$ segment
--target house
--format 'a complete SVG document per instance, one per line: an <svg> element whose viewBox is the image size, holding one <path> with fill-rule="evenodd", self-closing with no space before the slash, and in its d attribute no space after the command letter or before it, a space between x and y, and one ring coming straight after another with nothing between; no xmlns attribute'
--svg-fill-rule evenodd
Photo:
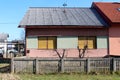
<svg viewBox="0 0 120 80"><path fill-rule="evenodd" d="M119 46L120 45L119 40L119 32L113 33L111 32L114 31L113 27L111 27L113 24L118 26L116 26L118 31L119 21L117 24L113 22L111 25L110 20L109 22L109 16L108 19L106 18L107 12L106 15L103 11L103 10L99 4L101 5L105 5L107 3L93 3L91 7L89 8L81 8L77 7L72 8L48 7L44 8L40 7L33 7L29 8L29 9L23 18L19 25L20 28L25 28L26 36L26 56L31 57L58 57L62 56L67 57L104 57L110 54L114 54L114 50L116 50L116 48L114 49L112 48L115 46ZM117 40L119 44L115 45L114 43L117 43L112 40L111 41L113 35L116 36L115 39L116 41L116 37L118 40ZM111 4L113 3L109 3L107 4ZM87 46L86 48L85 50L85 46ZM114 45L112 47L113 43Z"/></svg>
<svg viewBox="0 0 120 80"><path fill-rule="evenodd" d="M0 50L3 50L3 53L6 53L7 51L7 40L9 36L8 34L4 33L0 33Z"/></svg>
<svg viewBox="0 0 120 80"><path fill-rule="evenodd" d="M95 2L97 3L93 3L93 5L100 14L108 24L109 26L109 31L108 29L109 34L108 32L109 40L108 38L109 42L108 40L109 44L109 50L108 55L111 56L120 56L120 3L118 2L109 3L111 2L104 3L101 3Z"/></svg>

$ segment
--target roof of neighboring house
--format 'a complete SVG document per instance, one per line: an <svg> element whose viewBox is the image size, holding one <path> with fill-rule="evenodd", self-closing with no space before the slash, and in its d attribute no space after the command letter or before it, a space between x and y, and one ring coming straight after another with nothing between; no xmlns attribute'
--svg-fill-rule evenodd
<svg viewBox="0 0 120 80"><path fill-rule="evenodd" d="M110 22L115 23L120 23L120 3L118 2L95 2L94 1L93 6L97 7L97 9L101 12L102 12L103 15L108 19L109 19Z"/></svg>
<svg viewBox="0 0 120 80"><path fill-rule="evenodd" d="M61 26L63 25L66 26L64 25L68 26L66 25L72 26L76 25L77 26L107 26L107 25L100 15L98 13L94 8L61 8L57 7L49 8L32 7L33 8L29 8L29 9L22 20L19 25L19 27L32 26L47 26L49 25L54 26L54 25Z"/></svg>
<svg viewBox="0 0 120 80"><path fill-rule="evenodd" d="M0 33L0 42L5 42L3 41L8 40L6 39L10 36L8 34L4 33Z"/></svg>

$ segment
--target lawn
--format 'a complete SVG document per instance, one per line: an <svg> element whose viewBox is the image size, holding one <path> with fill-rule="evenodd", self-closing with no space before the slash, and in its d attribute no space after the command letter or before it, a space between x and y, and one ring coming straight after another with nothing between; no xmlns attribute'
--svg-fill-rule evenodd
<svg viewBox="0 0 120 80"><path fill-rule="evenodd" d="M18 75L20 76L22 80L120 80L120 76L118 75L87 75L83 74L85 75L81 74L56 74L52 75L54 74L49 75L51 74L47 75L31 75L26 74L22 75Z"/></svg>
<svg viewBox="0 0 120 80"><path fill-rule="evenodd" d="M5 64L0 64L0 68L5 67L10 65L6 63L7 64L3 63Z"/></svg>
<svg viewBox="0 0 120 80"><path fill-rule="evenodd" d="M113 75L92 75L78 74L52 74L40 75L26 74L2 74L1 72L0 76L0 80L120 80L120 75L115 74Z"/></svg>

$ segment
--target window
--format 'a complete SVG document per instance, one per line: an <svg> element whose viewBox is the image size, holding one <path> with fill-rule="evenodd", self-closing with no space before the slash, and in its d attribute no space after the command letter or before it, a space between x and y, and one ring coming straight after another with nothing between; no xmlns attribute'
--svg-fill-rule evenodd
<svg viewBox="0 0 120 80"><path fill-rule="evenodd" d="M120 11L120 8L118 8L118 11Z"/></svg>
<svg viewBox="0 0 120 80"><path fill-rule="evenodd" d="M38 48L41 49L56 49L56 37L39 37L38 40Z"/></svg>
<svg viewBox="0 0 120 80"><path fill-rule="evenodd" d="M78 45L80 49L83 49L86 44L88 48L89 49L95 49L96 47L96 37L78 37Z"/></svg>

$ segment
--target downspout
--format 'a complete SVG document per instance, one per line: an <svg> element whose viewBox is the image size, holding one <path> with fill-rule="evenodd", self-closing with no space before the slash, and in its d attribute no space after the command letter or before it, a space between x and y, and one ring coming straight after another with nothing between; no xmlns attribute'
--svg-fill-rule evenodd
<svg viewBox="0 0 120 80"><path fill-rule="evenodd" d="M27 32L26 27L24 27L25 33L25 46L24 44L25 48L24 46L25 49L24 53L25 51L24 56L28 56L26 55L27 53L27 39L26 41Z"/></svg>
<svg viewBox="0 0 120 80"><path fill-rule="evenodd" d="M109 28L107 28L107 55L109 58L110 54L110 46L109 33Z"/></svg>

